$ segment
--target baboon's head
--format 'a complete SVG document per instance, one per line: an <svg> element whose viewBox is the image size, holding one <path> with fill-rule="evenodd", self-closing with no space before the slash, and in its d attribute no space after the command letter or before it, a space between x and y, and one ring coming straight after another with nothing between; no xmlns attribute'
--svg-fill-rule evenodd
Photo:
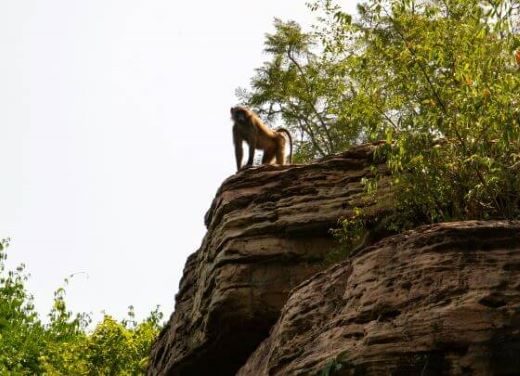
<svg viewBox="0 0 520 376"><path fill-rule="evenodd" d="M239 106L235 106L237 107L231 107L230 111L231 115L231 117L234 122L243 123L247 122L249 112L246 108Z"/></svg>

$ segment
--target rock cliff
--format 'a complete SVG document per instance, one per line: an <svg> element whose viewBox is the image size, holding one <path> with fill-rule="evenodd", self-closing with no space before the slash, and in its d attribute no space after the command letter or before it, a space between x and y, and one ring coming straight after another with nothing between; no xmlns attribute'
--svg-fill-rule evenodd
<svg viewBox="0 0 520 376"><path fill-rule="evenodd" d="M354 148L344 153L306 165L278 166L264 166L242 171L230 177L222 184L205 218L208 231L199 250L188 258L176 299L175 310L152 350L149 375L232 375L242 366L248 357L265 338L276 321L291 289L304 280L327 267L327 259L337 246L329 230L336 227L339 218L350 215L354 207L366 207L369 212L383 211L386 200L383 194L377 203L362 200L361 178L371 175L372 156L376 145L369 144ZM385 165L379 165L379 174L386 175Z"/></svg>
<svg viewBox="0 0 520 376"><path fill-rule="evenodd" d="M355 207L364 207L369 216L379 219L392 205L386 178L381 181L379 195L372 201L363 198L361 179L373 173L373 154L377 144L357 146L344 153L308 165L264 166L239 172L225 181L219 190L205 218L208 231L199 249L188 258L172 315L152 349L148 375L361 375L520 374L520 277L520 222L498 221L446 223L423 227L360 248L347 260L331 265L330 256L339 248L330 233L340 218L350 216ZM388 174L384 165L374 164L382 177Z"/></svg>

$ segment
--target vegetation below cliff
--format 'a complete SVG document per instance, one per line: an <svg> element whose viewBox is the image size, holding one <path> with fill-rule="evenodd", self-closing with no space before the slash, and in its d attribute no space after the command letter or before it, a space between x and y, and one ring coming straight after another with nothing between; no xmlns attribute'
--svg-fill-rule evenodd
<svg viewBox="0 0 520 376"><path fill-rule="evenodd" d="M148 355L151 344L159 332L161 315L157 310L150 313L149 317L140 322L136 321L130 306L127 320L118 321L106 314L101 322L91 329L91 320L88 314L73 314L66 305L64 288L56 289L53 307L44 324L33 304L32 296L25 287L29 275L25 272L25 266L21 265L14 270L6 270L5 262L8 240L4 239L0 243L0 375L134 375L144 373L148 363Z"/></svg>

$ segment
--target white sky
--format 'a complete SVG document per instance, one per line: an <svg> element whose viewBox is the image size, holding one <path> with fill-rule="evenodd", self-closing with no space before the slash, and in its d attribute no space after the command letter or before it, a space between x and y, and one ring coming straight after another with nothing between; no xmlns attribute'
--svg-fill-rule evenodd
<svg viewBox="0 0 520 376"><path fill-rule="evenodd" d="M133 304L140 319L158 304L168 317L174 306L174 298L187 256L198 248L205 232L203 217L222 181L235 171L228 107L238 103L234 93L237 86L247 87L256 67L269 58L262 51L265 33L273 31L272 18L292 19L306 26L313 18L304 1L276 0L247 1L241 0L204 1L132 0L0 0L0 222L0 238L11 237L8 265L12 267L24 261L31 276L28 286L42 315L46 315L52 302L53 291L72 273L78 273L67 288L67 303L74 312L93 312L97 319L102 310L119 318L126 314L128 305ZM354 9L354 1L342 1L348 11Z"/></svg>

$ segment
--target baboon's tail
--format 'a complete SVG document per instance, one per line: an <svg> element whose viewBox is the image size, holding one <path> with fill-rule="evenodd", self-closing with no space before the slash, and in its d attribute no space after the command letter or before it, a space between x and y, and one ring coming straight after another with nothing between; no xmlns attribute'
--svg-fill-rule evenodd
<svg viewBox="0 0 520 376"><path fill-rule="evenodd" d="M287 136L289 141L290 147L289 157L289 161L290 165L292 163L293 145L292 137L290 133L287 129L283 128L278 128L275 130L279 133L285 133Z"/></svg>

